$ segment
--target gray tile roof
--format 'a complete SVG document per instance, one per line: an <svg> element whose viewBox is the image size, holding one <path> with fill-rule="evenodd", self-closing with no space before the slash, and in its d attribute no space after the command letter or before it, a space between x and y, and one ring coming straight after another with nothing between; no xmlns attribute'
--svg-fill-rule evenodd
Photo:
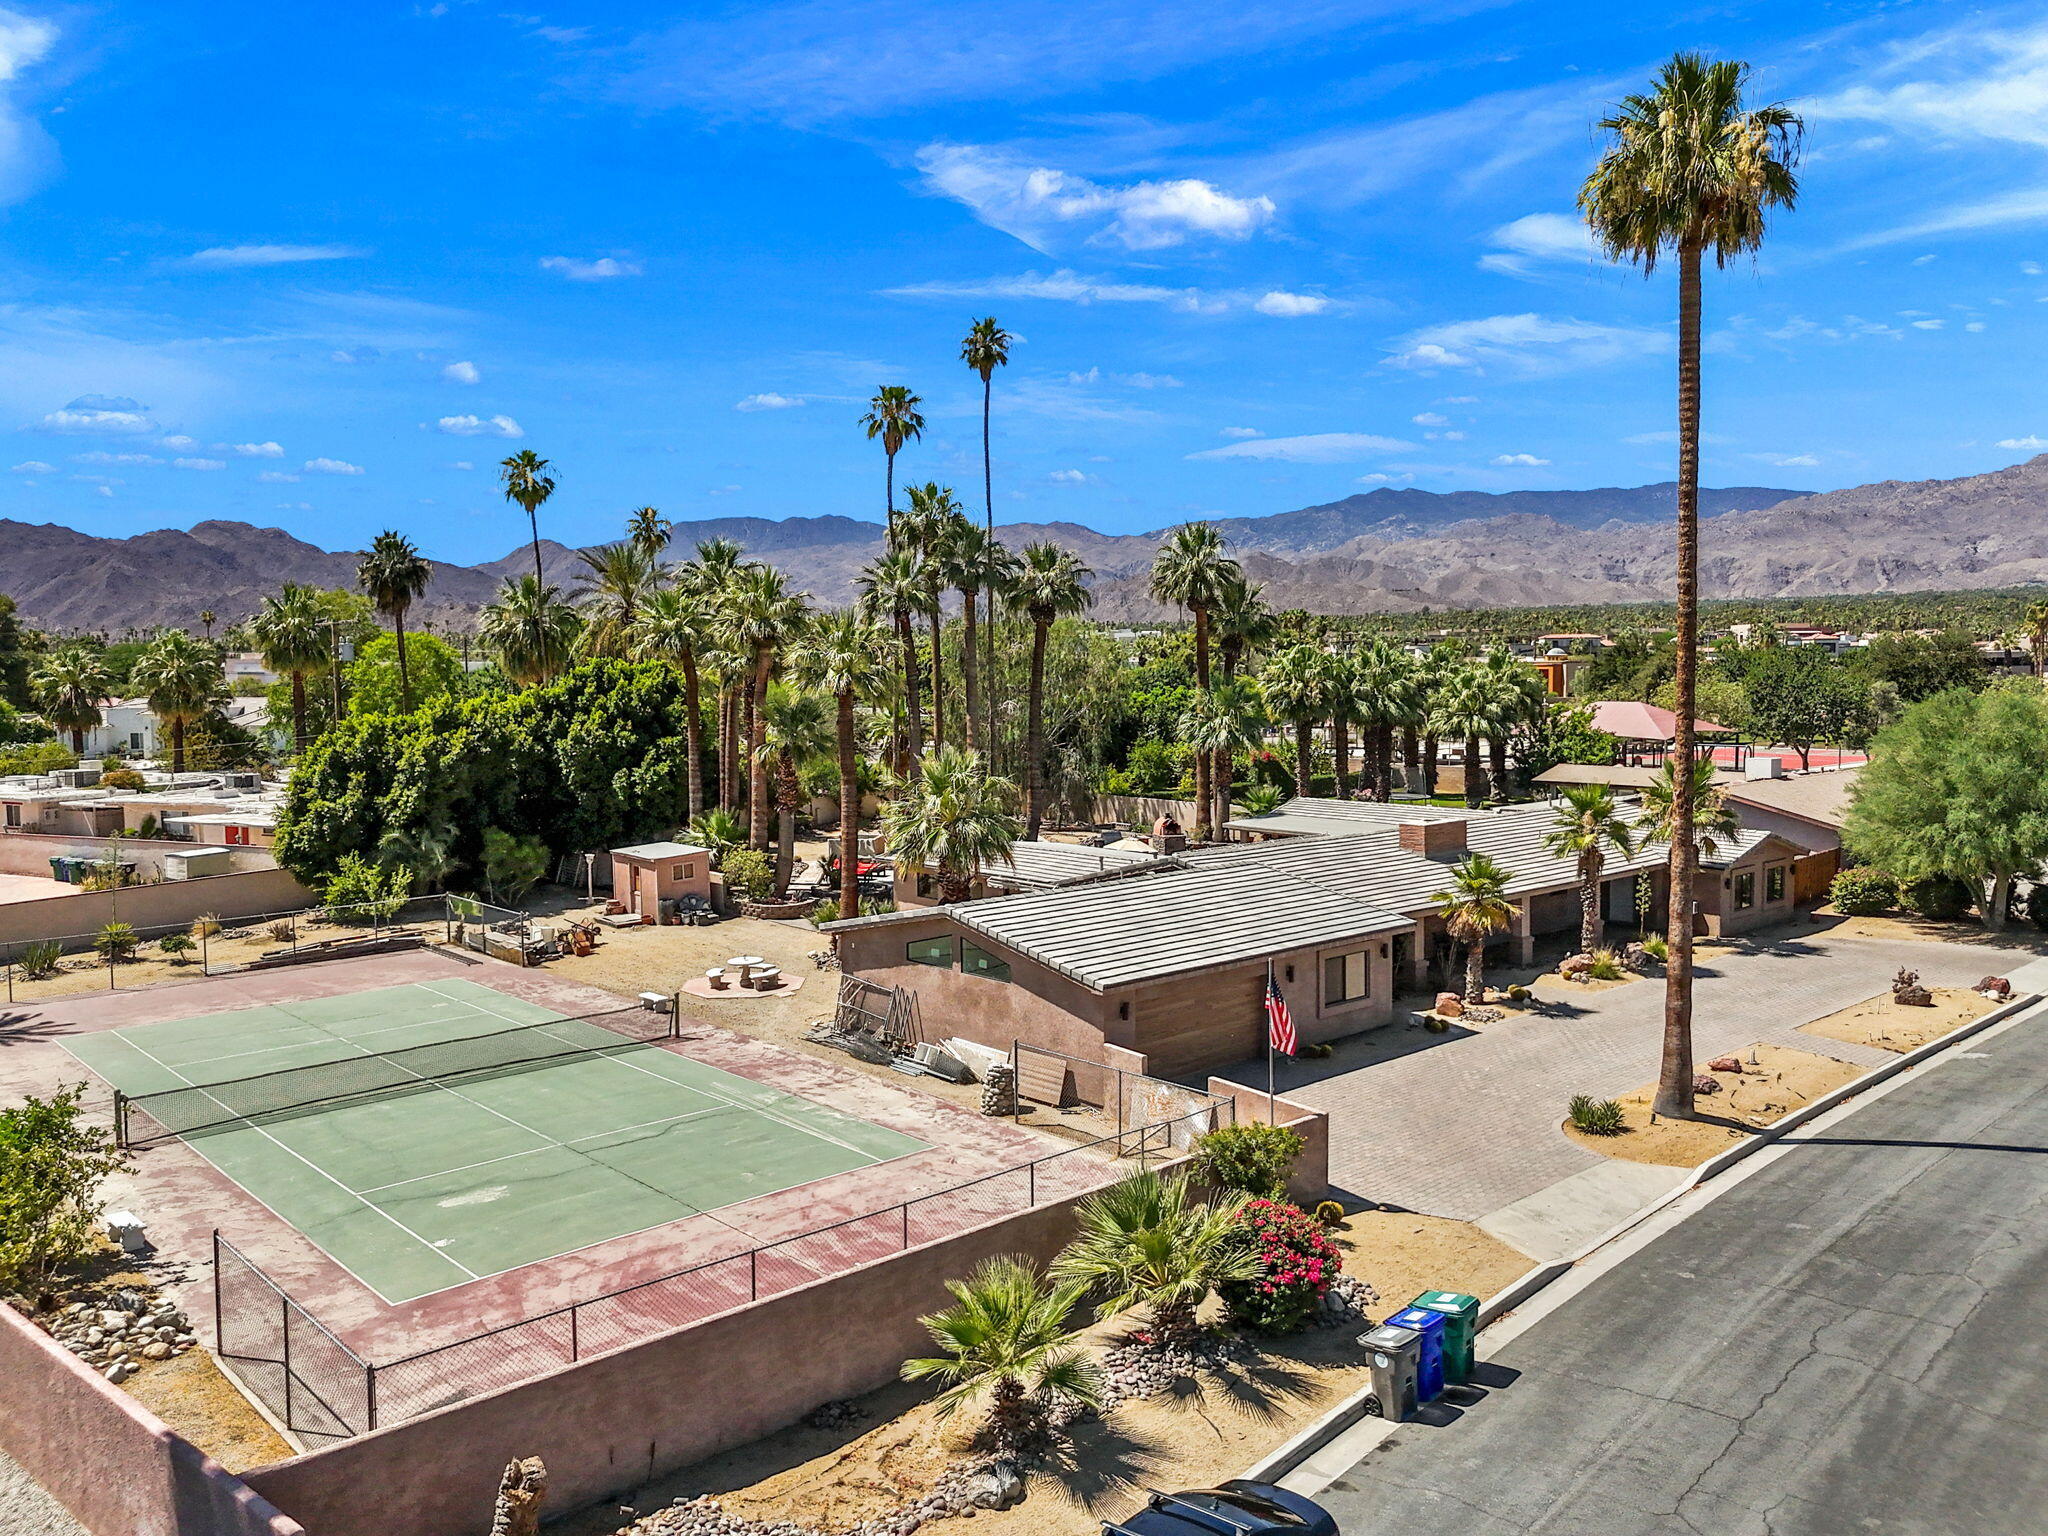
<svg viewBox="0 0 2048 1536"><path fill-rule="evenodd" d="M1087 845L1043 840L1033 841L1020 839L1011 845L1012 863L990 863L983 868L984 877L992 884L1011 890L1032 890L1043 889L1158 862L1158 856L1148 847L1141 850Z"/></svg>
<svg viewBox="0 0 2048 1536"><path fill-rule="evenodd" d="M1730 799L1839 830L1846 818L1851 791L1860 776L1860 767L1849 767L1844 769L1803 773L1781 779L1735 780L1723 784Z"/></svg>
<svg viewBox="0 0 2048 1536"><path fill-rule="evenodd" d="M1408 921L1351 896L1278 870L1255 866L1209 870L1173 869L1095 883L965 903L949 909L955 922L1095 990L1177 973L1259 958L1283 951L1406 929Z"/></svg>
<svg viewBox="0 0 2048 1536"><path fill-rule="evenodd" d="M1415 803L1388 803L1319 797L1296 796L1282 804L1276 811L1264 815L1238 817L1225 824L1229 830L1274 834L1338 836L1382 829L1406 822L1459 820L1469 813L1459 809Z"/></svg>

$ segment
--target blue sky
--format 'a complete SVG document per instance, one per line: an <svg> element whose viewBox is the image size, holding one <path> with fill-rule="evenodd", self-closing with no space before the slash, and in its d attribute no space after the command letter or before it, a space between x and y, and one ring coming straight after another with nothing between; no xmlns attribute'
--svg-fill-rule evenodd
<svg viewBox="0 0 2048 1536"><path fill-rule="evenodd" d="M882 460L856 423L875 386L901 382L924 396L930 429L899 461L900 478L949 480L979 507L979 383L956 358L968 322L993 312L1020 340L997 388L997 517L1136 531L1203 515L1277 512L1384 484L1487 490L1629 484L1670 477L1671 287L1594 261L1571 215L1601 109L1681 46L1750 60L1758 97L1791 99L1810 118L1804 197L1758 260L1709 279L1708 480L1807 488L1986 471L2048 447L2040 378L2048 294L2048 27L2039 10L1937 3L1621 7L1477 0L1096 0L1086 5L980 0L811 0L723 7L579 4L529 15L479 3L152 3L0 11L0 431L0 515L114 534L238 517L346 548L395 525L445 559L492 559L524 535L490 471L526 446L555 461L561 485L544 530L571 543L612 536L627 510L650 502L675 518L881 513Z"/></svg>

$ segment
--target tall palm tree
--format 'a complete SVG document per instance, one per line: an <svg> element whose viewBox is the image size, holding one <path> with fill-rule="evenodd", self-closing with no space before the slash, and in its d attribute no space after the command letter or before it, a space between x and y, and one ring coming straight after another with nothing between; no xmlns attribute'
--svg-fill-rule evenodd
<svg viewBox="0 0 2048 1536"><path fill-rule="evenodd" d="M2048 674L2048 602L2034 602L2028 604L2024 612L2022 624L2033 657L2034 671L2037 678Z"/></svg>
<svg viewBox="0 0 2048 1536"><path fill-rule="evenodd" d="M714 610L712 602L694 586L680 584L651 591L640 605L631 639L633 656L666 662L681 670L685 687L688 818L694 821L704 808L699 654L713 634Z"/></svg>
<svg viewBox="0 0 2048 1536"><path fill-rule="evenodd" d="M524 687L551 679L567 665L575 649L582 626L582 618L575 608L561 599L558 589L530 575L504 581L496 600L482 609L478 631L479 641L509 679Z"/></svg>
<svg viewBox="0 0 2048 1536"><path fill-rule="evenodd" d="M1385 638L1374 637L1361 646L1353 661L1357 718L1367 734L1364 746L1371 798L1384 803L1391 800L1396 733L1412 723L1421 710L1421 681L1418 668L1405 650Z"/></svg>
<svg viewBox="0 0 2048 1536"><path fill-rule="evenodd" d="M1053 543L1036 543L1024 549L1007 600L1011 610L1031 621L1032 629L1027 702L1025 789L1026 839L1037 840L1042 823L1041 787L1044 749L1043 716L1044 661L1049 632L1054 619L1081 614L1093 601L1086 583L1092 572L1077 556Z"/></svg>
<svg viewBox="0 0 2048 1536"><path fill-rule="evenodd" d="M1063 1400L1092 1408L1101 1404L1105 1387L1099 1368L1080 1345L1074 1315L1086 1286L1079 1283L1047 1285L1029 1265L1014 1256L987 1259L964 1279L945 1282L955 1305L919 1319L942 1353L905 1361L900 1371L907 1381L933 1380L947 1384L936 1403L941 1418L982 1399L989 1401L989 1428L997 1450L1010 1455L1042 1438L1054 1407Z"/></svg>
<svg viewBox="0 0 2048 1536"><path fill-rule="evenodd" d="M185 772L187 728L227 701L227 692L218 648L181 630L169 630L156 637L137 659L130 673L130 685L138 690L157 719L169 727L172 740L172 774Z"/></svg>
<svg viewBox="0 0 2048 1536"><path fill-rule="evenodd" d="M883 815L888 847L900 870L933 869L943 903L961 902L970 897L973 878L989 864L1011 865L1012 849L1023 827L1016 813L1016 787L1007 780L990 774L978 756L955 747L943 746L925 758L914 778L893 778ZM846 846L842 833L842 858Z"/></svg>
<svg viewBox="0 0 2048 1536"><path fill-rule="evenodd" d="M1199 1307L1220 1283L1255 1278L1259 1261L1242 1238L1241 1214L1248 1198L1238 1193L1211 1204L1197 1199L1186 1172L1162 1174L1148 1170L1132 1174L1083 1201L1075 1210L1076 1238L1054 1259L1051 1270L1056 1279L1084 1284L1099 1297L1097 1319L1119 1315L1141 1306L1149 1309L1154 1333L1164 1342L1184 1341L1195 1333Z"/></svg>
<svg viewBox="0 0 2048 1536"><path fill-rule="evenodd" d="M1497 728L1488 737L1492 779L1496 796L1503 797L1508 793L1508 753L1510 741L1516 729L1531 726L1541 719L1548 706L1548 693L1535 669L1514 656L1505 645L1496 644L1482 657L1481 666L1497 719Z"/></svg>
<svg viewBox="0 0 2048 1536"><path fill-rule="evenodd" d="M646 556L650 564L657 562L669 543L673 526L672 522L652 506L642 506L629 514L627 525L628 540Z"/></svg>
<svg viewBox="0 0 2048 1536"><path fill-rule="evenodd" d="M1411 755L1409 766L1410 789L1419 789L1425 796L1433 798L1437 790L1440 743L1439 733L1431 723L1438 701L1465 663L1464 655L1453 642L1446 640L1433 645L1420 663L1417 731L1421 734L1408 744Z"/></svg>
<svg viewBox="0 0 2048 1536"><path fill-rule="evenodd" d="M202 609L198 616L203 628L204 638L210 642L213 628L218 621L216 613L210 609Z"/></svg>
<svg viewBox="0 0 2048 1536"><path fill-rule="evenodd" d="M1466 945L1465 1003L1476 1005L1484 1003L1484 951L1489 938L1512 923L1517 909L1505 894L1510 872L1486 854L1475 852L1452 867L1450 887L1431 896L1453 939Z"/></svg>
<svg viewBox="0 0 2048 1536"><path fill-rule="evenodd" d="M835 699L835 741L839 772L840 918L859 916L858 872L858 831L860 815L858 707L881 697L888 685L889 667L883 659L888 639L870 617L857 608L847 608L822 618L812 629L798 657L798 672L807 685Z"/></svg>
<svg viewBox="0 0 2048 1536"><path fill-rule="evenodd" d="M265 598L261 610L248 621L248 633L268 670L290 676L295 751L303 753L308 744L306 677L336 662L332 650L332 631L314 589L287 582L278 596Z"/></svg>
<svg viewBox="0 0 2048 1536"><path fill-rule="evenodd" d="M545 586L545 580L539 546L537 516L539 509L553 494L557 484L549 473L550 463L530 450L521 450L500 462L500 476L506 499L522 507L529 516L535 579L538 585Z"/></svg>
<svg viewBox="0 0 2048 1536"><path fill-rule="evenodd" d="M970 750L985 750L991 743L981 695L982 672L977 643L977 604L984 593L992 604L999 598L1014 574L1017 559L1000 543L982 529L963 521L946 549L943 562L946 581L962 594L963 633L961 650L964 693L964 742Z"/></svg>
<svg viewBox="0 0 2048 1536"><path fill-rule="evenodd" d="M1150 575L1149 590L1158 599L1190 610L1194 624L1197 687L1207 689L1211 682L1211 615L1224 603L1232 586L1243 582L1242 568L1226 554L1222 536L1210 523L1196 522L1178 526L1158 548ZM1210 835L1207 823L1209 797L1198 790L1198 819L1194 834L1200 840ZM1198 781L1205 785L1213 772L1213 764L1205 771L1198 770Z"/></svg>
<svg viewBox="0 0 2048 1536"><path fill-rule="evenodd" d="M410 607L424 594L432 579L432 569L409 539L392 529L378 534L357 567L357 581L377 610L392 622L399 668L401 711L409 714L413 706L405 641L405 617Z"/></svg>
<svg viewBox="0 0 2048 1536"><path fill-rule="evenodd" d="M1276 621L1259 585L1248 581L1240 573L1226 581L1211 621L1217 648L1220 675L1226 680L1235 679L1247 653L1268 644L1277 631ZM1222 820L1228 820L1232 764L1227 758L1217 762L1212 769L1212 791L1219 799Z"/></svg>
<svg viewBox="0 0 2048 1536"><path fill-rule="evenodd" d="M902 674L902 726L897 755L896 772L907 777L923 754L919 669L912 615L921 607L929 581L922 562L914 550L896 549L867 564L857 581L872 614L889 616L900 647Z"/></svg>
<svg viewBox="0 0 2048 1536"><path fill-rule="evenodd" d="M1745 106L1746 65L1681 51L1662 67L1650 92L1629 95L1598 126L1611 140L1577 199L1594 236L1611 259L1639 265L1647 277L1666 253L1675 253L1678 269L1677 661L1673 758L1683 776L1693 771L1698 669L1698 490L1700 443L1702 266L1710 250L1718 266L1761 248L1770 211L1795 205L1802 120L1785 105ZM1663 1051L1655 1110L1684 1119L1693 1115L1692 985L1692 906L1698 852L1689 824L1693 800L1681 787L1674 800L1676 821L1670 855L1671 916Z"/></svg>
<svg viewBox="0 0 2048 1536"><path fill-rule="evenodd" d="M52 727L69 732L74 755L83 755L85 733L98 727L103 721L102 706L111 700L113 681L98 652L85 646L71 644L50 655L29 677L29 687L38 707Z"/></svg>
<svg viewBox="0 0 2048 1536"><path fill-rule="evenodd" d="M643 606L660 585L660 568L639 542L630 540L580 551L577 558L582 575L572 597L583 610L586 620L579 643L584 654L595 657L623 657L632 650Z"/></svg>
<svg viewBox="0 0 2048 1536"><path fill-rule="evenodd" d="M862 424L870 441L880 437L885 452L886 468L886 529L893 536L896 518L893 500L893 472L894 458L906 441L920 439L925 423L920 411L922 399L903 386L882 386L872 398Z"/></svg>
<svg viewBox="0 0 2048 1536"><path fill-rule="evenodd" d="M1611 788L1605 784L1567 785L1558 804L1554 826L1545 834L1544 847L1556 857L1575 859L1581 899L1580 952L1589 953L1598 946L1605 926L1600 904L1602 874L1609 849L1625 859L1633 853L1632 826L1620 811Z"/></svg>
<svg viewBox="0 0 2048 1536"><path fill-rule="evenodd" d="M1462 739L1464 746L1464 792L1467 809L1480 809L1488 793L1488 777L1480 746L1481 740L1501 728L1497 697L1480 665L1470 662L1446 679L1434 696L1428 720L1428 729L1433 736Z"/></svg>
<svg viewBox="0 0 2048 1536"><path fill-rule="evenodd" d="M995 368L1007 365L1012 337L990 316L974 322L962 344L961 358L980 378L984 387L983 433L985 510L984 534L991 547L996 545L993 523L991 434L992 378ZM994 671L995 624L999 597L993 587L984 587L987 598L987 666L990 673Z"/></svg>
<svg viewBox="0 0 2048 1536"><path fill-rule="evenodd" d="M1205 762L1211 766L1204 778L1206 799L1198 791L1199 820L1215 830L1218 836L1229 817L1229 797L1235 753L1255 747L1263 741L1268 716L1258 690L1243 680L1219 680L1211 689L1199 690L1177 723L1182 739L1194 750L1198 764Z"/></svg>
<svg viewBox="0 0 2048 1536"><path fill-rule="evenodd" d="M1259 682L1271 713L1292 725L1295 738L1294 769L1298 794L1308 795L1312 781L1314 726L1329 713L1331 688L1330 657L1314 645L1299 643L1273 654L1260 673Z"/></svg>
<svg viewBox="0 0 2048 1536"><path fill-rule="evenodd" d="M951 552L962 530L970 527L949 487L929 482L907 489L910 506L898 521L898 537L902 544L916 551L924 574L930 650L930 680L934 746L945 743L944 706L944 680L941 600L949 579Z"/></svg>
<svg viewBox="0 0 2048 1536"><path fill-rule="evenodd" d="M777 848L774 869L776 898L785 900L793 871L797 814L802 804L801 768L809 762L829 755L833 744L827 701L822 694L773 683L764 698L762 706L762 752L774 768Z"/></svg>
<svg viewBox="0 0 2048 1536"><path fill-rule="evenodd" d="M770 567L757 567L741 574L732 588L729 603L729 631L742 655L749 659L751 711L745 747L751 767L749 786L750 848L766 852L770 803L767 781L768 761L762 750L765 737L764 707L769 682L779 649L800 639L808 608L803 595L789 592L784 574Z"/></svg>

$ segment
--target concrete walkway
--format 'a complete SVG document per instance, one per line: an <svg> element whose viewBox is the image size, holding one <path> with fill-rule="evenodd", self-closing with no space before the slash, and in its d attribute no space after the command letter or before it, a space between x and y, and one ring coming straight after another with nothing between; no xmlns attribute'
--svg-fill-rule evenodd
<svg viewBox="0 0 2048 1536"><path fill-rule="evenodd" d="M1675 1171L1618 1164L1571 1142L1558 1127L1570 1096L1580 1093L1612 1098L1653 1080L1660 1055L1664 990L1661 979L1648 978L1610 990L1577 994L1550 1004L1548 1016L1438 1035L1400 1024L1345 1042L1330 1060L1281 1061L1278 1082L1286 1096L1331 1114L1331 1180L1342 1192L1424 1213L1474 1221L1508 1211L1502 1236L1519 1246L1563 1253L1606 1229L1677 1182ZM1964 945L1835 937L1827 932L1761 936L1741 951L1711 955L1698 973L1694 1044L1699 1061L1760 1041L1793 1046L1867 1067L1890 1058L1888 1052L1800 1033L1795 1027L1882 992L1901 965L1918 970L1930 986L1964 986L2031 957ZM1262 1080L1264 1063L1236 1068L1240 1081Z"/></svg>

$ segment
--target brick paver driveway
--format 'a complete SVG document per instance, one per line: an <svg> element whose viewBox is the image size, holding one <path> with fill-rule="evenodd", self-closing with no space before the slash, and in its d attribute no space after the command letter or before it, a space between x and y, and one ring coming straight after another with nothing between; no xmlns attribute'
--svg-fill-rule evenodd
<svg viewBox="0 0 2048 1536"><path fill-rule="evenodd" d="M1277 1081L1286 1097L1330 1113L1332 1183L1347 1193L1429 1214L1473 1221L1606 1160L1573 1144L1558 1128L1568 1099L1577 1092L1616 1097L1654 1079L1660 1052L1664 988L1660 978L1558 1002L1556 1015L1438 1037L1399 1023L1342 1044L1330 1060L1281 1061ZM1796 1032L1796 1026L1883 991L1901 965L1918 970L1929 986L1962 986L2033 958L2004 950L1926 942L1837 938L1827 933L1761 934L1744 950L1707 957L1695 991L1695 1050L1700 1062L1759 1040L1791 1045L1866 1066L1888 1059L1885 1052ZM1264 1083L1262 1059L1224 1074L1246 1083Z"/></svg>

